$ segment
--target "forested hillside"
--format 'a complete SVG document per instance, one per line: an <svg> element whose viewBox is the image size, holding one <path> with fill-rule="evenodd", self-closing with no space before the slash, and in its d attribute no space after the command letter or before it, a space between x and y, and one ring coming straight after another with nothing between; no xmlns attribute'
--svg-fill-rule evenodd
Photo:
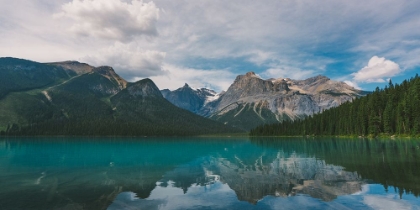
<svg viewBox="0 0 420 210"><path fill-rule="evenodd" d="M28 136L37 135L72 135L95 136L176 136L199 135L242 132L240 130L197 115L175 106L164 98L152 80L144 79L130 84L116 74L113 68L104 66L95 68L88 65L73 62L63 62L57 67L56 63L46 64L12 58L0 58L0 77L0 94L0 135L24 135ZM66 70L61 65L66 64Z"/></svg>
<svg viewBox="0 0 420 210"><path fill-rule="evenodd" d="M44 87L70 78L69 72L67 72L62 68L50 65L46 65L39 63L21 59L11 58L0 58L0 99L6 95L11 92L21 91Z"/></svg>
<svg viewBox="0 0 420 210"><path fill-rule="evenodd" d="M383 89L376 88L374 92L368 95L343 104L341 106L324 111L324 112L302 120L288 121L281 123L260 126L250 131L250 135L255 136L281 136L304 135L338 135L377 136L381 134L390 135L403 135L418 136L420 133L420 77L417 75L409 80L405 80L400 84L393 84L391 80L388 86Z"/></svg>

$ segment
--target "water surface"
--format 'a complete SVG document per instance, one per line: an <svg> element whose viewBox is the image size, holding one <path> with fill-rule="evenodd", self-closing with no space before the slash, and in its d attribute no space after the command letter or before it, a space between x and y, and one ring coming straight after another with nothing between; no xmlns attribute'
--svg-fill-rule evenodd
<svg viewBox="0 0 420 210"><path fill-rule="evenodd" d="M420 141L410 140L313 139L285 138L252 139L212 138L144 138L140 139L120 138L91 139L71 138L2 138L0 142L0 209L420 209L420 149Z"/></svg>

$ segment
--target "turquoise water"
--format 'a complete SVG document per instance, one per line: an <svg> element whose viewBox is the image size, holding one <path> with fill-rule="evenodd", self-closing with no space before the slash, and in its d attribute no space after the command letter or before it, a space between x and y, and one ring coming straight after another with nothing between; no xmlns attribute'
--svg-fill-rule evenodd
<svg viewBox="0 0 420 210"><path fill-rule="evenodd" d="M408 140L313 139L285 138L252 139L214 138L144 138L140 139L118 138L91 139L71 138L2 138L0 142L0 209L420 209L420 141Z"/></svg>

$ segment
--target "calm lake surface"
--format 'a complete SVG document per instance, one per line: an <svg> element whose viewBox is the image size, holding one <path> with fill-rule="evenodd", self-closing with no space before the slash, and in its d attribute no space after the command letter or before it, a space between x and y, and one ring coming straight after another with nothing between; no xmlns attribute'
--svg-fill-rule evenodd
<svg viewBox="0 0 420 210"><path fill-rule="evenodd" d="M140 139L120 138L98 138L94 139L70 138L1 138L0 143L0 209L420 209L420 141L412 140L313 139L285 138L245 138L241 139L227 138L144 138Z"/></svg>

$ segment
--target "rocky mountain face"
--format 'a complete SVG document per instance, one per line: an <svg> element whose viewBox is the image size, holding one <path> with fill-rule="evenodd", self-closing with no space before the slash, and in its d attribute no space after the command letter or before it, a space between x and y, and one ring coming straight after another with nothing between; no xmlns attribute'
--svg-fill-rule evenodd
<svg viewBox="0 0 420 210"><path fill-rule="evenodd" d="M7 88L0 85L0 133L12 135L99 135L104 136L109 135L128 136L149 135L196 135L222 133L235 133L239 130L215 121L199 116L175 106L168 101L164 99L158 87L149 79L145 79L132 83L126 81L117 74L112 67L107 66L95 67L90 68L87 64L76 63L54 64L45 64L13 58L0 58L0 76L0 84L11 83ZM85 69L87 73L83 73L81 69Z"/></svg>
<svg viewBox="0 0 420 210"><path fill-rule="evenodd" d="M161 93L157 87L153 82L152 80L148 79L143 79L145 80L141 80L131 85L127 88L128 93L133 96L142 97L152 97L163 98L162 94Z"/></svg>
<svg viewBox="0 0 420 210"><path fill-rule="evenodd" d="M77 75L79 75L91 72L96 67L90 66L91 65L85 63L81 63L77 61L62 61L64 62L59 62L47 63L48 65L60 67L64 69L69 72L71 72Z"/></svg>
<svg viewBox="0 0 420 210"><path fill-rule="evenodd" d="M194 113L199 114L199 112L203 112L202 110L204 106L218 98L218 96L216 92L212 90L206 88L196 89L191 88L187 83L184 86L176 90L172 91L165 89L161 91L164 97L173 104L179 107L190 111Z"/></svg>
<svg viewBox="0 0 420 210"><path fill-rule="evenodd" d="M254 72L249 72L244 75L239 75L227 91L220 94L218 98L210 103L205 103L201 106L195 106L193 112L242 129L247 130L264 123L271 123L280 122L284 120L293 120L298 119L318 113L330 108L335 107L354 98L366 95L366 92L354 88L343 82L333 81L326 77L321 75L303 80L295 80L288 78L269 79L265 80L256 75ZM176 101L175 105L179 106L179 104L188 103L187 99L179 97ZM188 110L193 111L186 106L183 106ZM169 94L178 94L174 91ZM172 102L173 100L167 99Z"/></svg>
<svg viewBox="0 0 420 210"><path fill-rule="evenodd" d="M121 90L127 87L127 81L120 77L115 71L112 67L106 66L102 66L100 67L99 67L92 69L92 72L96 72L96 73L100 74L112 82L117 85L120 90Z"/></svg>
<svg viewBox="0 0 420 210"><path fill-rule="evenodd" d="M247 74L238 76L234 82L229 88L216 106L214 111L210 116L210 118L247 130L259 124L268 123L280 122L287 119L293 120L312 115L337 106L354 98L362 96L367 93L357 90L343 82L333 81L326 77L321 75L304 80L295 80L287 78L270 79L264 80L260 78L253 72L248 72ZM248 120L252 117L252 121Z"/></svg>

